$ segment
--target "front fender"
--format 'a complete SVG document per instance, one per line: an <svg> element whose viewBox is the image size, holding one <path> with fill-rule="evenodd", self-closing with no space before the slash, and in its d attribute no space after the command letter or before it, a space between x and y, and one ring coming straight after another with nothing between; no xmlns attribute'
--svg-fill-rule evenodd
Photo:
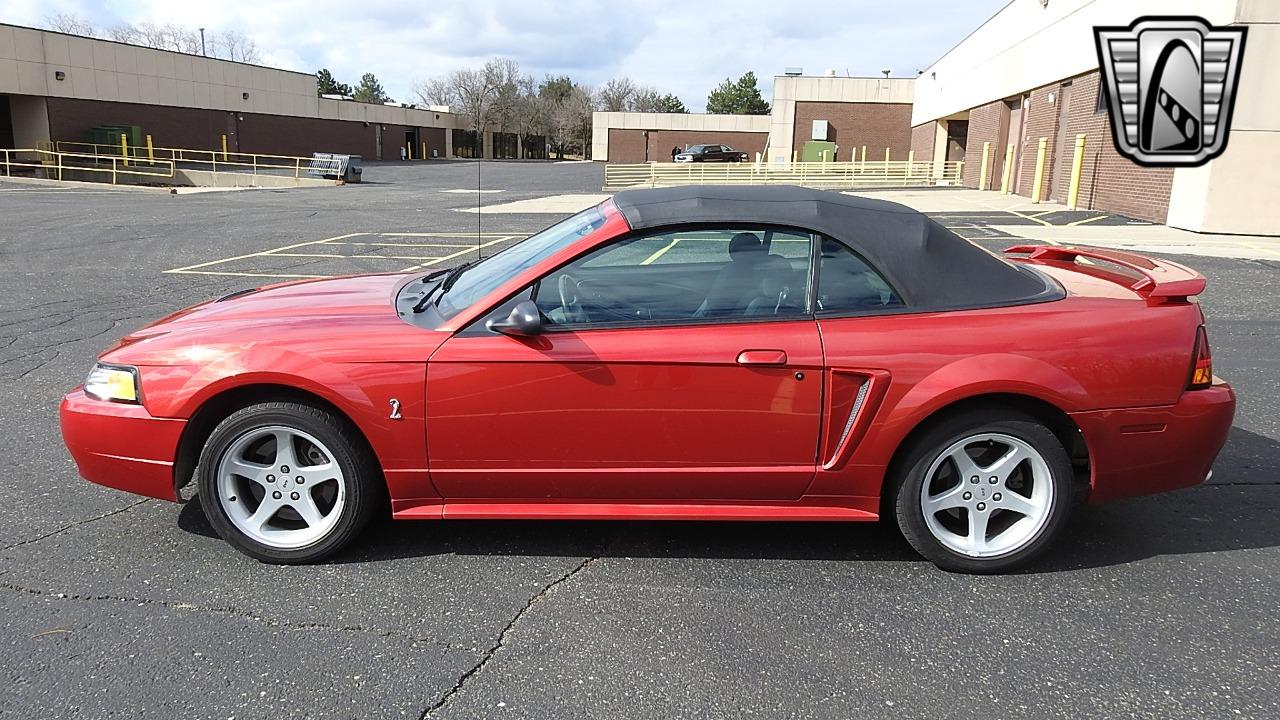
<svg viewBox="0 0 1280 720"><path fill-rule="evenodd" d="M393 498L435 496L427 475L425 427L425 362L371 363L334 363L286 349L267 346L257 346L243 351L230 353L201 366L153 366L140 368L143 399L149 411L157 417L189 419L209 401L229 391L249 386L266 385L283 386L315 395L333 405L355 424L375 453L388 481ZM391 417L391 402L394 398L399 404L398 417Z"/></svg>

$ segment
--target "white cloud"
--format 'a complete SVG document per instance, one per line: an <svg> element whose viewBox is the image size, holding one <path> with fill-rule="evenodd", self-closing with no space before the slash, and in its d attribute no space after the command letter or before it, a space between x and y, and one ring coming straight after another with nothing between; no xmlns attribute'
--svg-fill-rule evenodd
<svg viewBox="0 0 1280 720"><path fill-rule="evenodd" d="M884 66L905 77L931 63L1003 5L1006 0L914 0L908 1L852 0L808 6L774 0L695 2L676 0L561 1L536 3L518 0L440 0L430 3L334 0L228 0L216 3L163 0L108 0L99 4L80 0L7 0L0 22L39 26L50 13L74 12L105 26L123 22L171 22L210 30L237 29L255 40L266 63L309 73L326 66L341 80L354 84L363 72L374 72L395 99L411 99L413 83L499 55L512 57L534 75L566 73L593 86L619 74L679 95L692 110L700 110L709 91L724 78L754 70L766 95L770 92L769 78L789 66L800 66L813 75L829 68L858 75L875 75Z"/></svg>

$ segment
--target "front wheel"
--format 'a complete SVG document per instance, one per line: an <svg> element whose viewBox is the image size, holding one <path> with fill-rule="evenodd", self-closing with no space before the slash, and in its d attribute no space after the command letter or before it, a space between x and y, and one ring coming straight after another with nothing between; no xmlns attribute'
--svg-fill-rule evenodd
<svg viewBox="0 0 1280 720"><path fill-rule="evenodd" d="M992 409L953 416L930 429L911 447L896 483L895 507L899 526L907 540L917 551L943 569L974 573L993 573L1009 570L1030 560L1047 548L1065 525L1073 499L1071 462L1060 441L1046 426L1020 413Z"/></svg>
<svg viewBox="0 0 1280 720"><path fill-rule="evenodd" d="M247 407L231 414L214 429L203 449L199 463L199 490L204 513L219 536L240 551L265 563L296 564L318 561L346 547L368 522L379 500L380 474L371 453L355 436L350 424L322 409L292 402L271 402Z"/></svg>

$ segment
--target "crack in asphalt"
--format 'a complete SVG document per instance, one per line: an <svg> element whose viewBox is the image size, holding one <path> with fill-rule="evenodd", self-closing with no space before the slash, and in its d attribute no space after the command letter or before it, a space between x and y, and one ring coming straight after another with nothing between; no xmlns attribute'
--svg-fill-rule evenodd
<svg viewBox="0 0 1280 720"><path fill-rule="evenodd" d="M456 683L439 698L435 703L424 709L418 720L426 720L452 700L476 674L480 672L506 643L507 637L524 616L556 587L568 581L599 559L599 555L587 558L565 574L545 586L528 600L524 605L501 630L494 644L483 654L478 663L462 674Z"/></svg>
<svg viewBox="0 0 1280 720"><path fill-rule="evenodd" d="M128 603L138 606L157 607L175 611L237 618L247 620L270 627L303 630L323 630L360 633L386 638L406 640L414 643L429 644L447 651L476 652L472 647L425 638L401 632L371 628L355 625L336 625L314 622L298 622L261 616L232 606L222 608L196 605L190 603L114 595L93 595L37 589L11 583L0 583L0 589L16 593L63 600L89 602L111 602Z"/></svg>
<svg viewBox="0 0 1280 720"><path fill-rule="evenodd" d="M83 519L66 525L37 537L28 539L0 548L0 552L5 552L20 547L39 542L67 531L85 525L125 512L151 501L151 498L144 498L124 506L93 517Z"/></svg>

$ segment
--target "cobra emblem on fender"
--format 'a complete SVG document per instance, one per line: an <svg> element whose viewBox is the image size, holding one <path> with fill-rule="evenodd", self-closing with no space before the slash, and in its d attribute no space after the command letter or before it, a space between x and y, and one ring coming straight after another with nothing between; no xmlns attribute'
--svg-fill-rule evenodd
<svg viewBox="0 0 1280 720"><path fill-rule="evenodd" d="M401 410L401 404L399 400L391 397L390 401L391 411L389 417L390 419L397 420L402 419Z"/></svg>

